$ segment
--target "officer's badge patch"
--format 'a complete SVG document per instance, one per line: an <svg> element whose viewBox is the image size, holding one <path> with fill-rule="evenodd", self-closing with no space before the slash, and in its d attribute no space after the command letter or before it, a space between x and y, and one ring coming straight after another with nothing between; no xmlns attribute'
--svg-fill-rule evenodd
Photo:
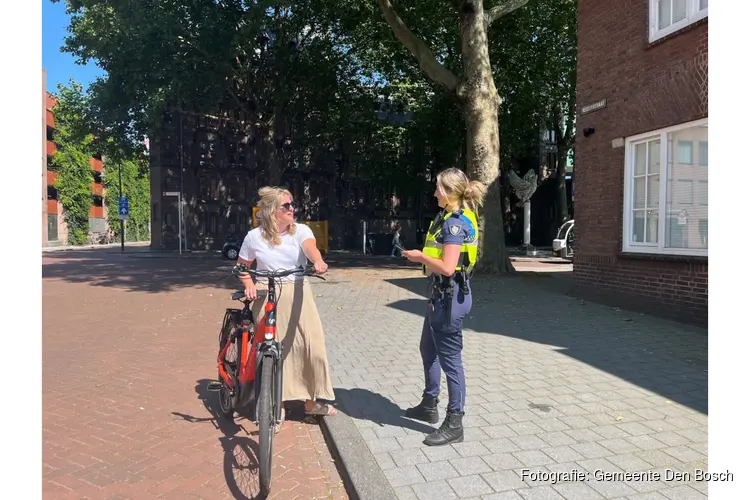
<svg viewBox="0 0 750 500"><path fill-rule="evenodd" d="M458 235L460 230L460 226L456 225L452 225L449 229L450 233L454 236Z"/></svg>

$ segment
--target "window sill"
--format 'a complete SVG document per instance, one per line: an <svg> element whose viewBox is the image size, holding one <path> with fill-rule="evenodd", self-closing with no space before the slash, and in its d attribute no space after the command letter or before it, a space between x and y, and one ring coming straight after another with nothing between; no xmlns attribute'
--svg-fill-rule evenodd
<svg viewBox="0 0 750 500"><path fill-rule="evenodd" d="M646 50L666 42L684 33L703 25L708 23L708 17L706 16L691 23L677 30L658 37L652 40L649 38L647 39L647 43Z"/></svg>
<svg viewBox="0 0 750 500"><path fill-rule="evenodd" d="M623 259L638 260L660 261L669 262L697 263L699 264L708 263L708 256L698 256L682 255L653 253L641 253L622 251L618 253L618 257Z"/></svg>

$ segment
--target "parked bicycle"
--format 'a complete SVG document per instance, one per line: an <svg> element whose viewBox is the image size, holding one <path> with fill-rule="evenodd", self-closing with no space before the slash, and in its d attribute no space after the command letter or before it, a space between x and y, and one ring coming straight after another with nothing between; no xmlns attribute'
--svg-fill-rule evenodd
<svg viewBox="0 0 750 500"><path fill-rule="evenodd" d="M270 492L274 427L282 423L283 345L277 338L276 321L277 287L279 297L283 289L282 278L292 275L312 276L325 280L322 276L316 275L312 269L299 268L277 271L253 270L240 263L233 268L233 276L247 273L257 278L268 279L268 288L265 294L257 293L260 300L264 294L268 299L264 309L264 316L258 329L250 307L252 301L245 296L244 290L237 291L232 294L232 299L244 302L243 310L228 309L220 340L218 360L219 381L209 387L219 393L219 407L223 416L231 419L239 408L248 408L253 422L259 426L259 472L261 492L266 495Z"/></svg>

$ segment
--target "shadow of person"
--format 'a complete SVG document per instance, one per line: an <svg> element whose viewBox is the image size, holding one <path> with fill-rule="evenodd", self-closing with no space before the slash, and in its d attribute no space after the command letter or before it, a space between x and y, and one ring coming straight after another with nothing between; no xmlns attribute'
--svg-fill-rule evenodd
<svg viewBox="0 0 750 500"><path fill-rule="evenodd" d="M434 428L424 423L407 418L404 414L405 410L401 408L388 398L363 388L355 388L351 389L335 388L334 392L339 403L338 409L353 419L368 420L380 426L390 426L399 427L427 434L433 432Z"/></svg>

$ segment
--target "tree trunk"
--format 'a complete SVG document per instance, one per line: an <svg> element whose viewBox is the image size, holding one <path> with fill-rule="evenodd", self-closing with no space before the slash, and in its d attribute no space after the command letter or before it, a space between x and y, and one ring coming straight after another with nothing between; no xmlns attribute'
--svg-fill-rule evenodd
<svg viewBox="0 0 750 500"><path fill-rule="evenodd" d="M418 61L421 69L431 80L458 97L462 104L467 128L466 159L469 176L487 185L488 191L484 209L479 214L480 241L478 269L487 272L513 272L514 268L508 258L503 229L503 211L502 198L499 188L499 134L498 109L500 102L493 79L488 52L487 27L494 21L526 4L529 0L509 0L493 8L485 14L482 0L459 0L455 2L459 11L461 47L464 75L463 82L440 63L425 43L414 35L397 14L389 0L377 0L386 20L396 36Z"/></svg>
<svg viewBox="0 0 750 500"><path fill-rule="evenodd" d="M560 139L558 139L557 150L557 164L556 168L557 186L556 190L558 227L562 225L568 216L567 189L566 183L567 149Z"/></svg>
<svg viewBox="0 0 750 500"><path fill-rule="evenodd" d="M489 58L485 16L482 0L464 0L460 8L460 26L461 46L465 79L456 91L462 100L467 132L466 154L467 170L470 177L483 183L488 189L484 207L479 214L480 237L477 269L482 272L491 273L514 272L513 267L507 254L503 225L502 201L499 185L499 133L498 110L500 102L494 82Z"/></svg>

